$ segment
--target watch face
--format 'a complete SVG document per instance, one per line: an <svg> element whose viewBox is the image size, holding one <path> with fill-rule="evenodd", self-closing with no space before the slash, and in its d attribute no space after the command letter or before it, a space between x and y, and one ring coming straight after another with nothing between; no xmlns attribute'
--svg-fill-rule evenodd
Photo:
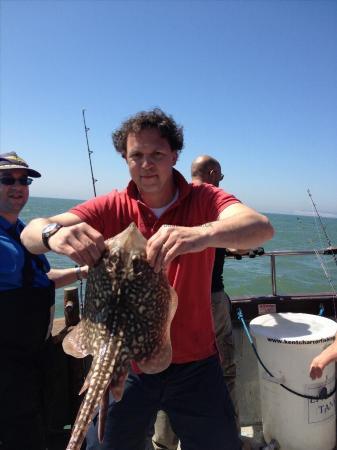
<svg viewBox="0 0 337 450"><path fill-rule="evenodd" d="M42 233L42 241L46 248L51 249L48 242L49 238L54 234L61 228L62 228L62 225L58 223L50 223L43 228Z"/></svg>
<svg viewBox="0 0 337 450"><path fill-rule="evenodd" d="M50 234L52 232L56 229L59 228L59 224L57 223L51 223L47 225L43 230L43 234L46 235Z"/></svg>

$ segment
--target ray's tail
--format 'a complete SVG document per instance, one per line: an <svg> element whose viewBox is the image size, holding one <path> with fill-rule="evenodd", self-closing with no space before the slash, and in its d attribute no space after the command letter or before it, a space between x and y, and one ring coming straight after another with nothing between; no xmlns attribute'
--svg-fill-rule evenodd
<svg viewBox="0 0 337 450"><path fill-rule="evenodd" d="M79 409L69 442L66 450L80 450L94 413L102 398L109 384L121 346L121 340L116 341L115 337L110 337L109 341L105 349L97 355L95 355L90 371L91 375L88 381L88 389L85 397Z"/></svg>

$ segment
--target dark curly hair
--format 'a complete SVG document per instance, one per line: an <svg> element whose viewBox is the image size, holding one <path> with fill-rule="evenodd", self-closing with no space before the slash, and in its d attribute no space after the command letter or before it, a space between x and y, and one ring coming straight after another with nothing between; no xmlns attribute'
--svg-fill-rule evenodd
<svg viewBox="0 0 337 450"><path fill-rule="evenodd" d="M166 138L171 147L172 151L177 151L178 155L180 153L184 145L183 136L183 127L177 125L172 116L166 115L160 108L156 108L149 111L142 111L130 117L122 123L121 127L112 133L112 138L115 149L125 158L126 154L126 150L127 138L130 133L138 133L145 129L157 129L160 133L161 137Z"/></svg>

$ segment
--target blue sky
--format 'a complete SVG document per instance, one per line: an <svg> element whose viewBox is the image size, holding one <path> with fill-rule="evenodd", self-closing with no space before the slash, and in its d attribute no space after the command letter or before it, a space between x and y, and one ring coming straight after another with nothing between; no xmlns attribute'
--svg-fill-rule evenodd
<svg viewBox="0 0 337 450"><path fill-rule="evenodd" d="M128 116L138 111L159 106L184 126L186 144L176 167L188 178L191 161L200 154L211 154L221 162L225 176L222 187L259 211L276 212L296 212L311 211L311 204L305 189L309 187L320 212L337 214L337 2L333 1L78 1L1 1L1 152L15 150L44 175L31 186L31 195L38 196L86 199L93 195L81 110L85 107L94 170L98 194L126 186L129 179L126 164L111 146L111 132Z"/></svg>

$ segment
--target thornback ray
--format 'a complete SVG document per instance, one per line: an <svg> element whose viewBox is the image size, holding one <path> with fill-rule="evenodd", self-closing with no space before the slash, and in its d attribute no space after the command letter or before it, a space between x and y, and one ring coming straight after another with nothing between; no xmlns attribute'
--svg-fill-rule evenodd
<svg viewBox="0 0 337 450"><path fill-rule="evenodd" d="M87 391L76 418L67 450L79 450L91 421L100 404L98 437L101 442L104 438L104 429L110 391L116 401L121 401L131 361L135 361L142 372L151 374L161 372L168 367L172 359L172 351L170 335L170 328L177 306L178 299L175 290L170 286L164 271L155 273L146 258L146 240L139 231L133 222L127 229L105 242L106 250L100 262L93 268L89 269L86 288L83 316L80 322L64 339L63 346L65 352L79 358L91 354L93 358L89 372L80 393Z"/></svg>

